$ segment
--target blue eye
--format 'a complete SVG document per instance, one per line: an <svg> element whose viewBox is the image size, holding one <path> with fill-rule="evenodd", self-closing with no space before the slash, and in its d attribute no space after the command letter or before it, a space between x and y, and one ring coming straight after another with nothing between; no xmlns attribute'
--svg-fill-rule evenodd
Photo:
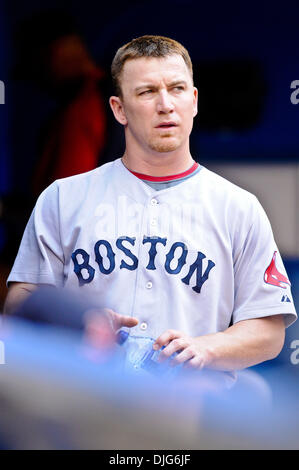
<svg viewBox="0 0 299 470"><path fill-rule="evenodd" d="M153 92L153 90L146 90L140 93L140 95L142 95L149 94Z"/></svg>

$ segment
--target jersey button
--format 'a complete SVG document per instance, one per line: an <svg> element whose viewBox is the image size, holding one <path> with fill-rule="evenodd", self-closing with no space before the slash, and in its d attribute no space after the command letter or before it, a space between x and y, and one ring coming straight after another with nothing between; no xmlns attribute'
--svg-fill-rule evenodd
<svg viewBox="0 0 299 470"><path fill-rule="evenodd" d="M144 331L145 330L147 329L147 323L146 322L142 322L140 325L140 329Z"/></svg>
<svg viewBox="0 0 299 470"><path fill-rule="evenodd" d="M146 284L146 288L149 289L151 289L153 285L151 281L148 281Z"/></svg>
<svg viewBox="0 0 299 470"><path fill-rule="evenodd" d="M158 202L156 199L152 199L151 201L151 205L155 206L156 204L157 206Z"/></svg>
<svg viewBox="0 0 299 470"><path fill-rule="evenodd" d="M156 219L152 219L150 223L151 223L152 226L156 226L157 224L157 220Z"/></svg>

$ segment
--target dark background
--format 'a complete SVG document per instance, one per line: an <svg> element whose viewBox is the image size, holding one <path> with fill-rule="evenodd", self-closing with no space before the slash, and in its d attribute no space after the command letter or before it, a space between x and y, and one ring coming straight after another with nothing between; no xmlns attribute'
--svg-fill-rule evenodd
<svg viewBox="0 0 299 470"><path fill-rule="evenodd" d="M39 11L59 7L70 12L79 26L86 42L95 59L109 72L110 63L117 48L134 37L145 34L160 34L172 37L183 43L189 51L195 67L195 84L199 87L200 107L192 138L193 156L205 164L212 162L296 162L299 157L299 134L298 129L299 107L291 104L291 82L299 77L298 53L299 49L299 4L294 1L273 3L254 0L250 2L203 2L184 0L107 2L75 1L46 1L42 2L14 0L0 3L0 79L6 83L6 104L0 107L1 128L0 141L0 193L16 186L26 190L26 180L34 160L36 131L40 122L54 105L42 92L27 83L17 82L10 75L15 59L12 38L20 21Z"/></svg>

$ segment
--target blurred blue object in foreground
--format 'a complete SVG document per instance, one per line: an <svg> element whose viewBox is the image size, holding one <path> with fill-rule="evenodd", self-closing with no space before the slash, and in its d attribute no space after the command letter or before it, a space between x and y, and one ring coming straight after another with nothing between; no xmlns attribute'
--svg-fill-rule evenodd
<svg viewBox="0 0 299 470"><path fill-rule="evenodd" d="M228 374L211 370L187 371L179 367L174 375L168 374L169 369L164 369L162 373L152 373L154 367L148 369L157 359L156 352L152 352L152 338L137 338L121 333L110 345L92 342L86 332L84 317L87 311L94 308L94 304L82 297L80 301L71 293L53 290L38 291L20 307L17 317L5 317L0 328L0 337L5 353L5 363L0 365L0 447L14 449L252 449L299 449L298 439L299 429L298 377L279 368L265 369L266 381L252 370L239 371L237 381L227 382ZM270 383L274 396L269 399L266 383ZM138 366L138 371L151 373L136 373L134 365Z"/></svg>
<svg viewBox="0 0 299 470"><path fill-rule="evenodd" d="M96 303L85 295L80 293L65 289L61 289L51 286L42 286L37 289L30 295L19 305L14 313L14 316L33 322L46 325L52 325L80 331L84 329L85 325L85 319L84 314L89 310L98 308Z"/></svg>
<svg viewBox="0 0 299 470"><path fill-rule="evenodd" d="M149 374L142 377L123 369L124 362L123 349L118 345L106 355L105 360L90 360L92 347L75 331L58 328L44 328L23 320L10 318L6 320L1 330L0 338L5 345L5 365L0 365L0 433L9 448L16 449L119 449L184 448L195 444L199 400L186 419L186 410L183 406L183 397L179 398L180 406L174 392L163 380L158 380Z"/></svg>
<svg viewBox="0 0 299 470"><path fill-rule="evenodd" d="M90 347L82 335L75 331L58 328L44 328L20 319L9 318L1 328L0 337L5 346L5 364L0 366L0 435L8 448L17 449L215 449L245 449L298 448L298 425L296 419L298 415L297 383L293 383L278 370L272 379L284 386L280 398L273 408L267 408L241 373L238 382L230 389L224 388L220 373L209 371L196 371L188 374L180 373L169 381L167 377L150 374L140 375L123 368L124 354L123 346L116 345L102 361L90 360Z"/></svg>

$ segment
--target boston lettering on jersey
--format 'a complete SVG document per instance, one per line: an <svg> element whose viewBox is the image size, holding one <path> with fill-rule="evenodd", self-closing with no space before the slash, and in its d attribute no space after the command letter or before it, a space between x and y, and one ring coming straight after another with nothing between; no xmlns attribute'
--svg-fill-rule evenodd
<svg viewBox="0 0 299 470"><path fill-rule="evenodd" d="M115 257L115 253L109 241L102 239L95 242L94 251L95 260L101 273L105 275L108 275L118 268L132 271L137 269L139 261L129 248L123 245L125 241L134 246L136 237L119 237L116 241L116 248L124 253L131 261L131 264L122 259L120 265L116 267ZM203 285L207 280L210 272L215 265L214 261L208 260L207 266L203 272L203 261L206 257L204 253L198 251L196 260L189 266L189 270L186 276L180 280L187 285L190 285L191 278L195 280L195 285L191 288L199 294ZM188 249L185 243L181 242L174 242L165 256L165 261L164 268L168 274L176 275L180 273L183 267L187 262ZM84 249L78 248L72 254L72 260L74 264L74 271L78 278L79 286L92 282L95 275L95 270L90 263L90 255ZM167 238L144 236L142 243L148 246L148 250L149 260L146 269L151 270L157 270L155 262L157 253L157 245L160 244L166 247ZM108 263L104 267L104 259L100 251L101 246L105 246L106 255ZM175 252L179 249L180 254L175 267L171 263L175 257ZM83 261L78 261L79 255ZM85 273L84 277L82 272Z"/></svg>

